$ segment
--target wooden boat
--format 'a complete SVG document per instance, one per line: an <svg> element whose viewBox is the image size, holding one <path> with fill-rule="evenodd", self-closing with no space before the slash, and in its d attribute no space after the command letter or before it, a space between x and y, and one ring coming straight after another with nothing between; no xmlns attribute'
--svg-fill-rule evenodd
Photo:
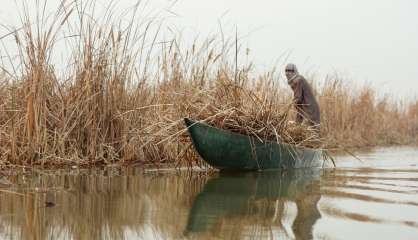
<svg viewBox="0 0 418 240"><path fill-rule="evenodd" d="M305 168L322 167L324 164L323 150L311 149L288 144L269 141L260 141L258 138L231 132L213 127L203 123L193 121L185 117L185 123L187 127L195 148L201 157L210 165L215 168L223 170L249 170L247 171L274 169L282 169Z"/></svg>

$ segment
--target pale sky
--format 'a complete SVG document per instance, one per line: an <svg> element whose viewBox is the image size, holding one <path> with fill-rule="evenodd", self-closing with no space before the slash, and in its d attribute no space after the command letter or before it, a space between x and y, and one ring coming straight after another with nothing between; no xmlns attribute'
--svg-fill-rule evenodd
<svg viewBox="0 0 418 240"><path fill-rule="evenodd" d="M288 61L296 64L302 73L316 73L320 78L327 74L338 73L356 83L360 84L366 81L381 92L385 92L401 97L407 96L418 97L418 13L418 1L413 0L269 0L248 1L244 0L213 0L209 1L193 0L178 0L171 9L177 16L162 10L174 2L167 0L148 0L147 11L162 11L164 16L172 16L165 21L183 32L183 37L199 35L204 36L214 33L219 33L219 23L223 26L225 34L233 37L236 25L239 36L245 36L240 43L251 50L251 55L258 69L266 69L276 66L280 68L284 65L283 55L289 55ZM3 0L0 12L0 21L7 25L18 24L14 0ZM120 0L117 7L121 9L130 7L136 1L128 0ZM96 0L104 5L110 0ZM59 0L49 0L51 6Z"/></svg>

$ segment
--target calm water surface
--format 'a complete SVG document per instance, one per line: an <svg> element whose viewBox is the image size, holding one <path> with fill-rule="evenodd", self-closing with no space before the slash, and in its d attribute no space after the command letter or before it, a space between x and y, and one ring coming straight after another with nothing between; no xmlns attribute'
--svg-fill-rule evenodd
<svg viewBox="0 0 418 240"><path fill-rule="evenodd" d="M346 155L336 158L338 168L322 170L274 171L259 173L227 173L196 171L179 171L167 170L159 171L135 169L104 169L30 173L8 176L0 181L0 239L418 239L418 148L386 148L358 154L363 163Z"/></svg>

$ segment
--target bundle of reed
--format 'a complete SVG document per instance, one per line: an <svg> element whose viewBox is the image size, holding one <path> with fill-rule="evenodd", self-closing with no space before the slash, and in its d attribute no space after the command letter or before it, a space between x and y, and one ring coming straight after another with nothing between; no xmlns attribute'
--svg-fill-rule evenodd
<svg viewBox="0 0 418 240"><path fill-rule="evenodd" d="M274 96L274 91L258 90L250 84L235 84L233 79L229 79L225 76L221 77L211 81L217 82L213 86L196 94L186 102L180 102L180 112L184 111L185 116L208 123L209 125L234 132L255 137L261 141L271 141L284 143L313 148L323 147L325 139L319 137L318 133L312 128L303 124L296 124L292 121L294 114L293 105L291 101L280 102L280 100Z"/></svg>
<svg viewBox="0 0 418 240"><path fill-rule="evenodd" d="M212 126L234 132L252 136L262 141L272 141L314 148L323 147L324 141L314 130L305 125L291 123L294 116L294 108L290 98L282 88L273 85L278 82L273 75L268 77L249 81L236 80L231 76L231 69L224 68L222 72L227 73L208 76L203 84L199 81L195 81L187 79L169 79L160 84L155 90L153 99L159 103L143 110L141 115L144 122L149 124L138 130L137 135L142 137L135 138L135 144L130 144L134 152L141 152L141 159L148 159L155 163L181 163L188 165L201 163L198 156L192 147L192 143L182 118L187 117L204 122ZM240 78L249 78L249 74L242 70Z"/></svg>

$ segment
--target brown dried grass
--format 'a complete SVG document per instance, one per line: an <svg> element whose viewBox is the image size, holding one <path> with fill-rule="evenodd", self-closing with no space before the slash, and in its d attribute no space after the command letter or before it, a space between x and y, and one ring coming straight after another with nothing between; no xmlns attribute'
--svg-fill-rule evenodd
<svg viewBox="0 0 418 240"><path fill-rule="evenodd" d="M18 68L10 70L3 66L4 72L0 82L0 165L89 165L117 163L124 164L134 162L160 164L168 163L187 165L200 164L187 135L182 119L188 117L204 121L214 126L245 134L252 135L262 140L281 141L308 147L367 146L382 144L403 144L417 142L417 102L400 104L388 98L376 98L374 90L368 87L355 89L343 84L338 76L328 79L323 86L315 85L322 112L321 140L305 125L292 125L288 123L294 116L289 87L280 85L275 69L264 74L254 75L252 63L238 65L237 57L239 49L236 39L223 36L210 38L202 42L197 41L189 48L182 48L178 39L157 43L161 25L155 25L153 20L136 24L136 17L122 28L119 20L114 18L110 10L102 25L91 17L88 6L82 7L63 1L52 20L40 20L37 25L32 25L28 14L23 16L23 30L13 32L19 53ZM51 58L61 35L73 37L64 39L73 50L64 74L56 70ZM132 15L137 14L135 8Z"/></svg>

